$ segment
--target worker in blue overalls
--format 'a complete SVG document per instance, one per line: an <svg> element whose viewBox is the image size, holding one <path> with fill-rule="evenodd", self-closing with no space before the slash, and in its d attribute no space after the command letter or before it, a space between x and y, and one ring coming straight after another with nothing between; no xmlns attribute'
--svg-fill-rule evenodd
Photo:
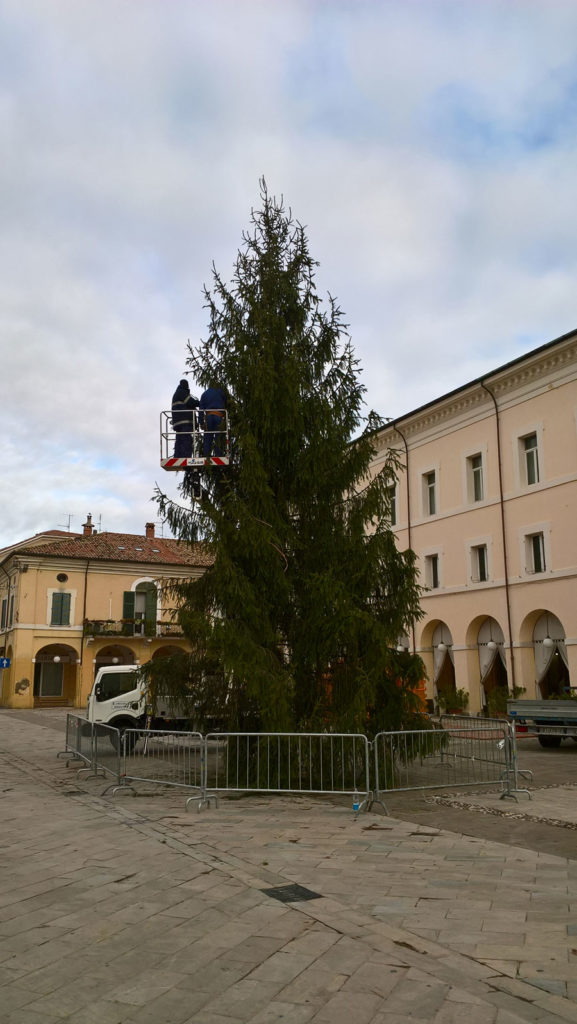
<svg viewBox="0 0 577 1024"><path fill-rule="evenodd" d="M215 385L211 385L201 396L199 406L199 422L204 431L203 444L203 454L205 458L223 455L223 441L226 435L226 419L227 395L225 390Z"/></svg>

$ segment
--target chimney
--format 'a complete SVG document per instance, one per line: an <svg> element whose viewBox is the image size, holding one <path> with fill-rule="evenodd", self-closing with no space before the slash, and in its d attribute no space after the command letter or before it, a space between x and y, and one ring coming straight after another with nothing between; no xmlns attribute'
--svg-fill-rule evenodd
<svg viewBox="0 0 577 1024"><path fill-rule="evenodd" d="M155 533L155 527L154 523L145 523L145 533L146 539L154 539Z"/></svg>
<svg viewBox="0 0 577 1024"><path fill-rule="evenodd" d="M83 524L83 536L91 536L93 533L93 527L91 514L87 514L87 520L85 524Z"/></svg>

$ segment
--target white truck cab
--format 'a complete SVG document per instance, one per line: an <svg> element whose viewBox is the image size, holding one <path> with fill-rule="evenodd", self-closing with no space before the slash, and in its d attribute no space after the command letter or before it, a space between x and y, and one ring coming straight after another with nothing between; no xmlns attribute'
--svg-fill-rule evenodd
<svg viewBox="0 0 577 1024"><path fill-rule="evenodd" d="M138 666L134 665L108 666L99 669L91 692L88 698L87 717L89 721L113 726L122 730L128 728L142 728L146 721L146 690L138 676Z"/></svg>
<svg viewBox="0 0 577 1024"><path fill-rule="evenodd" d="M122 666L107 666L99 669L87 703L87 718L90 722L108 725L120 730L149 728L153 729L177 727L181 729L186 726L188 720L182 708L175 708L174 700L169 697L157 696L153 710L149 705L146 683L138 676L138 665L126 665Z"/></svg>

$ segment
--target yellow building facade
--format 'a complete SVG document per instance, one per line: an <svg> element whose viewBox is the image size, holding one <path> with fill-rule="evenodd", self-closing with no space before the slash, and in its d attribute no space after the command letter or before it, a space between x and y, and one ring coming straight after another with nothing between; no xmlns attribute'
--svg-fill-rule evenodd
<svg viewBox="0 0 577 1024"><path fill-rule="evenodd" d="M57 705L84 706L99 667L116 664L140 664L158 656L190 648L179 627L168 588L170 580L190 578L203 574L211 559L201 545L189 547L174 540L155 537L154 524L147 524L144 536L116 533L95 533L89 516L81 534L48 532L0 550L0 664L9 664L0 671L0 705L25 708Z"/></svg>
<svg viewBox="0 0 577 1024"><path fill-rule="evenodd" d="M394 528L399 546L415 550L424 591L422 602L424 616L410 636L401 641L422 657L428 673L428 700L442 706L465 704L469 712L501 711L511 693L529 698L567 694L577 681L577 332L572 332L392 422L380 433L373 471L378 472L387 447L396 449L405 467L392 491Z"/></svg>

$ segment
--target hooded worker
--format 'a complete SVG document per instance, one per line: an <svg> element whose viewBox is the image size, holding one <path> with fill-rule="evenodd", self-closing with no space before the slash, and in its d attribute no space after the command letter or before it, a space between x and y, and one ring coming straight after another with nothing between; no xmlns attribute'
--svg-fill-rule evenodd
<svg viewBox="0 0 577 1024"><path fill-rule="evenodd" d="M172 426L175 432L175 441L174 456L190 458L193 453L193 434L195 426L195 411L199 405L199 400L190 393L189 385L187 379L181 379L172 399Z"/></svg>

